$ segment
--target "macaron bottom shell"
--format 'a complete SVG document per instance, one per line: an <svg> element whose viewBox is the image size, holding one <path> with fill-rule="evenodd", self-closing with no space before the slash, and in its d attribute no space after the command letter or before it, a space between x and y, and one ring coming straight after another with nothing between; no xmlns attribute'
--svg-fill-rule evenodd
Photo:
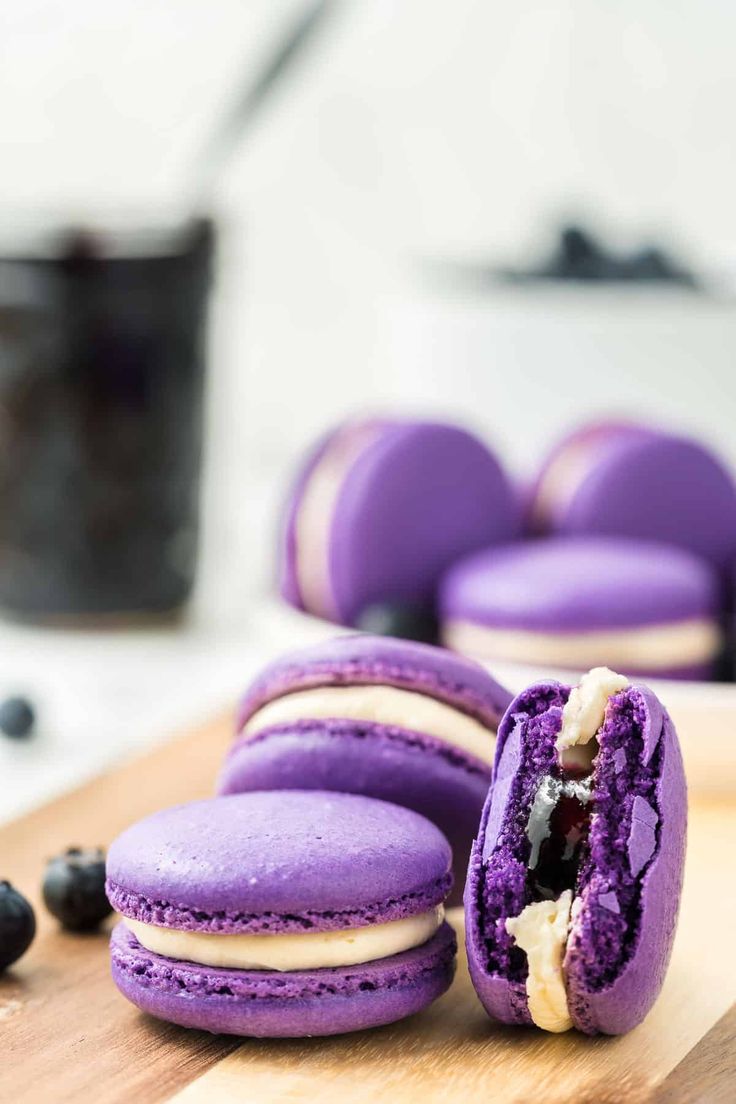
<svg viewBox="0 0 736 1104"><path fill-rule="evenodd" d="M302 1037L340 1034L391 1023L420 1011L448 990L455 972L456 936L446 921L427 943L400 954L358 966L294 972L250 971L209 967L159 956L144 949L122 921L114 929L111 939L112 977L121 993L139 1009L158 1018L189 1028L250 1037Z"/></svg>

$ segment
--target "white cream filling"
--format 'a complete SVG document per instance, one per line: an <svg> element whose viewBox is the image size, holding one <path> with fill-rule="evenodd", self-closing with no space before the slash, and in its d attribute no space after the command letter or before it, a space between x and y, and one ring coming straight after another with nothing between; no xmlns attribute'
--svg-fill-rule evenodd
<svg viewBox="0 0 736 1104"><path fill-rule="evenodd" d="M560 1033L571 1029L573 1025L569 1012L563 969L563 962L569 930L572 893L568 889L555 901L539 901L526 906L518 917L506 919L506 929L520 948L526 952L528 963L528 975L526 985L529 1012L534 1023L546 1031Z"/></svg>
<svg viewBox="0 0 736 1104"><path fill-rule="evenodd" d="M350 966L385 958L424 944L434 935L443 921L444 911L441 905L420 914L389 922L350 929L320 932L261 934L217 934L164 928L125 917L124 922L142 946L153 953L181 961L187 961L218 968L232 968L246 970L271 970L280 972Z"/></svg>
<svg viewBox="0 0 736 1104"><path fill-rule="evenodd" d="M635 669L664 670L712 661L721 648L721 635L717 623L709 619L691 619L669 624L659 624L615 630L597 630L581 632L548 632L532 630L492 628L461 620L450 620L443 627L443 642L454 650L482 659L578 668L608 664Z"/></svg>
<svg viewBox="0 0 736 1104"><path fill-rule="evenodd" d="M593 739L603 723L609 698L629 686L629 680L606 667L595 667L583 676L578 686L573 688L563 709L561 729L556 741L557 751L561 752L576 745L584 745Z"/></svg>
<svg viewBox="0 0 736 1104"><path fill-rule="evenodd" d="M604 722L605 712L609 698L630 685L627 679L605 667L595 667L583 676L579 685L572 690L563 710L561 729L556 741L556 747L561 765L567 769L576 768L586 773L590 771L599 746L593 739Z"/></svg>
<svg viewBox="0 0 736 1104"><path fill-rule="evenodd" d="M329 620L338 620L330 576L329 554L330 530L336 502L348 471L360 455L377 438L380 428L369 423L363 426L352 424L337 432L310 473L299 503L295 520L296 574L300 597L306 610Z"/></svg>
<svg viewBox="0 0 736 1104"><path fill-rule="evenodd" d="M265 705L252 716L243 729L245 736L252 736L268 727L292 723L302 720L342 719L397 726L439 739L488 763L492 763L495 743L494 734L480 722L450 706L420 693L383 685L353 685L336 687L321 687L295 692L273 700Z"/></svg>

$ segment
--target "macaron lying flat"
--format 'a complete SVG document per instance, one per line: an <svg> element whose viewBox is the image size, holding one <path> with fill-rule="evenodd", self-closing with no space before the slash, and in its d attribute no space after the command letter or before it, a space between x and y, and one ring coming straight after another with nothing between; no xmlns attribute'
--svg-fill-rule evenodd
<svg viewBox="0 0 736 1104"><path fill-rule="evenodd" d="M184 1026L248 1036L332 1035L391 1022L423 1009L448 988L454 972L456 937L443 919L443 902L451 883L449 846L435 826L409 810L352 795L295 792L246 794L172 807L138 822L116 839L108 853L107 894L122 917L111 938L112 975L121 993L146 1013Z"/></svg>
<svg viewBox="0 0 736 1104"><path fill-rule="evenodd" d="M705 561L684 550L656 543L607 537L563 537L521 543L479 553L460 562L447 573L438 593L443 643L463 653L490 661L500 659L546 666L582 670L605 664L630 673L679 678L710 679L723 644L719 618L720 586L716 571Z"/></svg>
<svg viewBox="0 0 736 1104"><path fill-rule="evenodd" d="M692 440L638 425L614 423L592 424L568 436L552 453L543 466L532 493L530 509L531 524L536 532L566 534L605 534L664 541L701 555L723 571L736 557L736 483L712 451Z"/></svg>
<svg viewBox="0 0 736 1104"><path fill-rule="evenodd" d="M516 495L494 456L476 438L458 427L433 422L373 420L347 422L329 434L310 456L297 479L287 511L281 558L281 594L293 605L325 619L349 625L355 624L362 611L374 604L389 602L430 605L438 576L455 558L485 545L512 539L520 528L520 510Z"/></svg>
<svg viewBox="0 0 736 1104"><path fill-rule="evenodd" d="M532 1024L559 1033L574 1027L588 1034L621 1034L642 1021L661 989L673 942L682 882L686 827L686 790L678 739L669 717L652 692L604 669L595 669L575 689L552 682L532 686L513 701L499 731L495 774L472 853L466 890L466 936L471 979L489 1015L507 1023Z"/></svg>
<svg viewBox="0 0 736 1104"><path fill-rule="evenodd" d="M224 763L217 787L222 794L264 789L323 789L363 794L404 805L434 821L451 842L457 880L464 879L470 847L490 781L497 726L512 696L477 664L440 648L382 637L349 634L281 657L262 672L246 693L238 710L236 740Z"/></svg>

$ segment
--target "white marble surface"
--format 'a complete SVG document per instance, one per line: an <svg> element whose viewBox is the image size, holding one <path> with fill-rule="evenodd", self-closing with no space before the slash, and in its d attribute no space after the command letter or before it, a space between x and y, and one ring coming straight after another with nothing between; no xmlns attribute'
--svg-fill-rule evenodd
<svg viewBox="0 0 736 1104"><path fill-rule="evenodd" d="M182 728L204 720L230 705L258 666L261 655L246 632L223 630L193 622L179 628L112 632L29 628L3 625L0 629L0 695L24 693L37 709L37 733L27 740L13 740L0 735L0 821L12 818Z"/></svg>

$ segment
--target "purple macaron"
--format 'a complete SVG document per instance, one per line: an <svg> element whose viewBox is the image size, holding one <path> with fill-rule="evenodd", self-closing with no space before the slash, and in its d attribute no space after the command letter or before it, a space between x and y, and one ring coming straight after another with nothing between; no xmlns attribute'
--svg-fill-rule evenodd
<svg viewBox="0 0 736 1104"><path fill-rule="evenodd" d="M645 1017L661 989L673 942L682 882L686 829L686 787L677 735L668 715L651 691L598 668L573 689L555 682L540 683L524 691L513 701L500 728L494 778L472 853L465 896L467 946L471 978L488 1014L506 1023L538 1025L554 1032L574 1027L585 1033L621 1034L631 1029Z"/></svg>
<svg viewBox="0 0 736 1104"><path fill-rule="evenodd" d="M723 644L719 609L721 590L717 572L706 560L671 545L611 537L559 537L513 544L471 555L449 570L440 586L438 602L444 643L457 650L485 661L504 660L543 667L582 670L598 664L653 677L711 679Z"/></svg>
<svg viewBox="0 0 736 1104"><path fill-rule="evenodd" d="M452 843L455 874L463 878L471 845L490 780L497 725L512 697L481 666L441 648L383 637L350 634L283 656L265 669L247 691L238 710L236 739L223 765L217 790L224 794L263 789L318 789L357 793L398 803L432 819Z"/></svg>
<svg viewBox="0 0 736 1104"><path fill-rule="evenodd" d="M451 884L449 844L433 824L409 810L359 796L313 792L243 794L182 805L161 811L131 826L110 846L107 864L107 891L111 904L124 917L113 931L111 942L112 975L120 991L144 1012L184 1026L245 1036L296 1036L337 1034L388 1023L420 1011L447 989L454 973L456 944L453 932L443 919L443 903Z"/></svg>
<svg viewBox="0 0 736 1104"><path fill-rule="evenodd" d="M364 610L381 603L403 603L419 607L431 605L436 581L444 569L459 556L483 546L512 539L519 532L521 513L517 495L495 457L478 439L456 426L427 422L376 419L350 422L335 429L320 442L299 474L288 505L282 543L280 592L295 607L338 623L355 626Z"/></svg>
<svg viewBox="0 0 736 1104"><path fill-rule="evenodd" d="M663 541L681 547L710 560L721 571L736 559L736 482L711 450L690 439L638 425L615 423L592 424L568 436L545 461L532 493L530 508L531 525L537 533L616 535Z"/></svg>

